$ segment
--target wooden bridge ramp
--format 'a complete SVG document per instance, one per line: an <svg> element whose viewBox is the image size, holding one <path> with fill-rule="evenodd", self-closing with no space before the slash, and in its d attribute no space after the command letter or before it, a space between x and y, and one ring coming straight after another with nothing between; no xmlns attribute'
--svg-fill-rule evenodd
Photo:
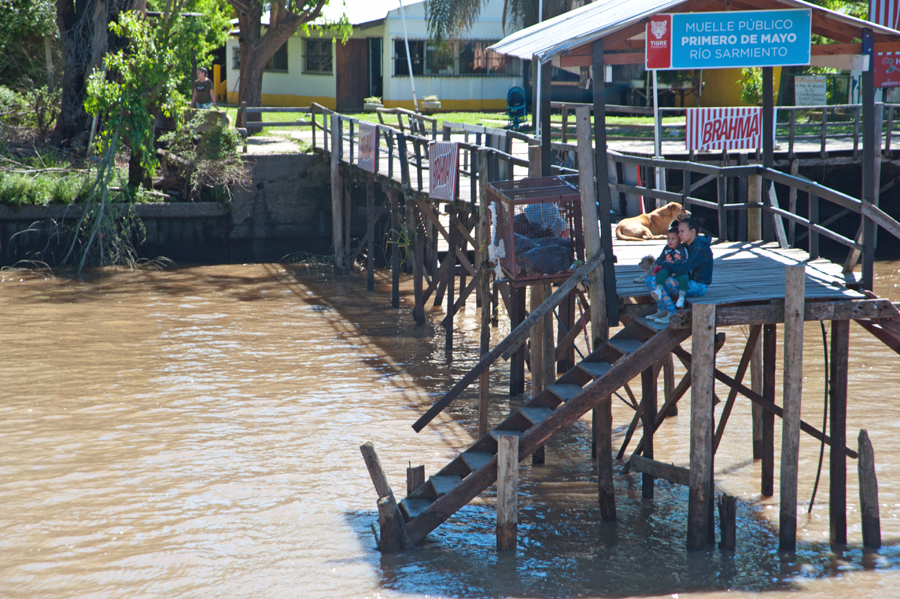
<svg viewBox="0 0 900 599"><path fill-rule="evenodd" d="M644 318L638 318L628 325L521 408L476 442L406 498L400 501L400 507L412 540L415 544L496 481L497 475L497 436L504 434L519 435L519 461L523 460L544 446L547 442L601 402L609 400L611 394L673 350L690 335L690 329L660 328Z"/></svg>

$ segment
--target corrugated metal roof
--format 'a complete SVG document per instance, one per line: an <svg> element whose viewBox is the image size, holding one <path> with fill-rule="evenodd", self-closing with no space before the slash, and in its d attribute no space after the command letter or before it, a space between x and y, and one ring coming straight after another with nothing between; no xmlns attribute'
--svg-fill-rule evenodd
<svg viewBox="0 0 900 599"><path fill-rule="evenodd" d="M529 60L535 57L544 62L582 45L602 38L633 25L655 14L668 12L688 0L597 0L592 3L519 31L510 35L490 48L499 53ZM900 39L900 32L810 4L801 0L775 0L786 8L808 8L831 19L855 28L867 27L880 34L887 35Z"/></svg>

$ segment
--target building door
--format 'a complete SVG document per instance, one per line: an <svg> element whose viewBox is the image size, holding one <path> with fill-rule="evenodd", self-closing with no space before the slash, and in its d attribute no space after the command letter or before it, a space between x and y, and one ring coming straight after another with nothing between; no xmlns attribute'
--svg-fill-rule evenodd
<svg viewBox="0 0 900 599"><path fill-rule="evenodd" d="M368 96L373 96L383 98L383 85L382 66L383 62L382 49L382 38L368 38L368 51L369 79Z"/></svg>
<svg viewBox="0 0 900 599"><path fill-rule="evenodd" d="M368 45L366 39L350 39L346 44L336 43L336 111L341 112L360 112L363 107L363 101L367 94L368 88Z"/></svg>

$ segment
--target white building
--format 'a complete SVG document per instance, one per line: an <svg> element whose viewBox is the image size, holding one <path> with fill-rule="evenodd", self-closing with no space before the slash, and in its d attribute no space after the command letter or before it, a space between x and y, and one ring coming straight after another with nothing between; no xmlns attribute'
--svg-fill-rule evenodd
<svg viewBox="0 0 900 599"><path fill-rule="evenodd" d="M263 76L263 104L270 106L308 106L312 101L343 112L361 110L364 97L379 96L386 107L413 108L413 96L405 47L403 26L398 0L345 0L346 11L354 32L346 44L318 35L313 30L309 37L299 31L276 53ZM485 50L504 36L502 18L503 0L491 0L482 9L480 18L460 43L442 46L431 41L428 34L424 2L403 3L416 93L419 100L434 94L441 101L443 110L505 110L508 89L523 83L522 61ZM234 104L238 98L238 73L240 53L237 31L233 31L226 48L227 99ZM334 0L335 5L343 10L344 6Z"/></svg>

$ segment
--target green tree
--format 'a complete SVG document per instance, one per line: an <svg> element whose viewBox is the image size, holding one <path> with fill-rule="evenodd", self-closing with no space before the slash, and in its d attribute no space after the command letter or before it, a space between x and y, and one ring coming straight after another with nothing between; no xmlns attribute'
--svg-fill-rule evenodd
<svg viewBox="0 0 900 599"><path fill-rule="evenodd" d="M34 85L39 86L53 83L53 72L56 49L57 28L55 22L55 8L53 0L0 0L0 84L19 87L25 78Z"/></svg>
<svg viewBox="0 0 900 599"><path fill-rule="evenodd" d="M308 33L312 22L321 17L324 9L333 0L272 0L268 3L261 0L228 0L238 17L240 32L240 61L239 92L240 100L251 106L261 106L262 79L265 66L283 44L299 29ZM350 29L348 21L344 15L338 22L328 24L336 34L345 38L349 35ZM265 8L269 10L269 22L263 35L262 31L262 20Z"/></svg>
<svg viewBox="0 0 900 599"><path fill-rule="evenodd" d="M471 27L479 19L483 5L486 0L427 0L425 5L429 31L436 40L457 39ZM539 0L504 0L503 13L503 27L509 26L514 29L525 27L538 23ZM543 0L543 20L565 13L586 3L581 0Z"/></svg>

